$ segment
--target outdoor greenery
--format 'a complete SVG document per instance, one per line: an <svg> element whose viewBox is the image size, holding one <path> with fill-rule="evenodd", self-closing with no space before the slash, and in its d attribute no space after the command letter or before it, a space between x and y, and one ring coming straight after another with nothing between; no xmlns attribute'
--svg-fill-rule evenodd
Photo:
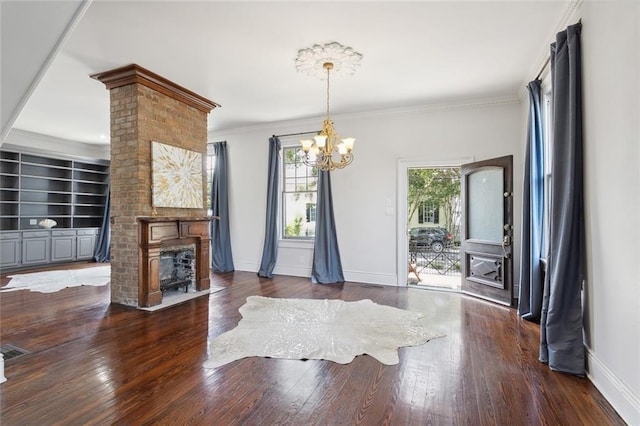
<svg viewBox="0 0 640 426"><path fill-rule="evenodd" d="M297 216L293 221L286 225L285 232L285 236L288 237L297 237L301 236L302 232L302 224L304 219L300 216Z"/></svg>
<svg viewBox="0 0 640 426"><path fill-rule="evenodd" d="M461 175L460 168L448 167L450 168L437 168L409 169L408 174L408 223L410 223L413 217L422 203L426 202L439 207L442 215L440 224L455 236L459 235L460 187L460 179Z"/></svg>

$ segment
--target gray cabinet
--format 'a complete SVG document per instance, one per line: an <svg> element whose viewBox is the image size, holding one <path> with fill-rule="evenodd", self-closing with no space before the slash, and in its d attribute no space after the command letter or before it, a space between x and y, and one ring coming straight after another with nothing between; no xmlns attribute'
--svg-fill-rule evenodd
<svg viewBox="0 0 640 426"><path fill-rule="evenodd" d="M10 233L4 233L0 234L0 268L7 268L16 267L21 264L21 232L12 232Z"/></svg>
<svg viewBox="0 0 640 426"><path fill-rule="evenodd" d="M22 233L22 264L27 265L40 264L49 262L50 256L50 246L51 240L50 235L50 231L46 230L41 231L27 231Z"/></svg>
<svg viewBox="0 0 640 426"><path fill-rule="evenodd" d="M96 229L77 229L77 260L89 259L93 258L97 238L98 230Z"/></svg>
<svg viewBox="0 0 640 426"><path fill-rule="evenodd" d="M76 230L70 229L63 230L51 230L51 262L72 261L76 259L76 244L77 246Z"/></svg>
<svg viewBox="0 0 640 426"><path fill-rule="evenodd" d="M87 228L75 229L60 229L25 231L0 231L0 267L5 271L43 265L56 262L60 263L87 260L92 259L99 232L99 228Z"/></svg>

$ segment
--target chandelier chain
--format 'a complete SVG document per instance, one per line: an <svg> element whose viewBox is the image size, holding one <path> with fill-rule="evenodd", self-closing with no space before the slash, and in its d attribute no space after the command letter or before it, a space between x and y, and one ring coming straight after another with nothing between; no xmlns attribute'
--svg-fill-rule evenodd
<svg viewBox="0 0 640 426"><path fill-rule="evenodd" d="M327 118L330 119L329 107L330 103L329 101L330 93L330 67L325 68L327 69Z"/></svg>

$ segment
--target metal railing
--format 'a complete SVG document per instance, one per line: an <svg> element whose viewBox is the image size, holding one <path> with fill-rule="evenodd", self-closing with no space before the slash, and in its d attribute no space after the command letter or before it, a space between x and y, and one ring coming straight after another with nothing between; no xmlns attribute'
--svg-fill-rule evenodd
<svg viewBox="0 0 640 426"><path fill-rule="evenodd" d="M417 274L431 274L438 275L461 276L461 268L460 251L458 247L448 247L439 252L434 251L429 248L409 246L409 263L414 266Z"/></svg>

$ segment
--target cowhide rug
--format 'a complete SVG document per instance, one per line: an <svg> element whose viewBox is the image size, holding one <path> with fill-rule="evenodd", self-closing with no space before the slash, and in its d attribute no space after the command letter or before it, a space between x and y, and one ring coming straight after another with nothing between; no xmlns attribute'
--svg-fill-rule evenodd
<svg viewBox="0 0 640 426"><path fill-rule="evenodd" d="M216 368L242 358L256 356L286 359L322 359L344 364L351 362L357 355L367 354L387 365L398 364L398 347L421 345L443 334L430 330L423 314L374 303L369 299L352 302L346 302L341 300L285 299L250 296L239 310L242 316L237 327L214 338L210 344L210 355L203 367Z"/></svg>
<svg viewBox="0 0 640 426"><path fill-rule="evenodd" d="M21 290L27 290L35 292L48 293L53 293L68 287L73 287L85 285L94 286L104 286L110 282L110 265L104 265L95 267L65 270L58 270L20 274L8 276L11 279L5 287L0 288L0 291L5 292Z"/></svg>

